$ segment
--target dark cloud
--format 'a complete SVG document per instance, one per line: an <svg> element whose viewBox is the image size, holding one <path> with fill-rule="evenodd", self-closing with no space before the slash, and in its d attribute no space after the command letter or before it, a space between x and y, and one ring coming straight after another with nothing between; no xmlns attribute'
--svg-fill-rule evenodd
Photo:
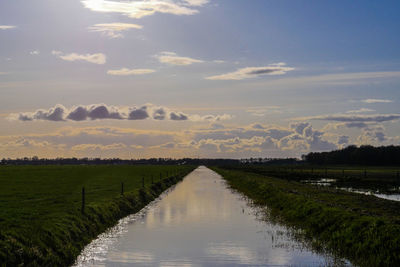
<svg viewBox="0 0 400 267"><path fill-rule="evenodd" d="M272 73L277 72L281 70L280 68L267 68L263 69L260 69L248 72L247 74L252 75L259 75Z"/></svg>
<svg viewBox="0 0 400 267"><path fill-rule="evenodd" d="M153 113L153 119L158 120L164 120L166 116L166 112L164 108L157 108Z"/></svg>
<svg viewBox="0 0 400 267"><path fill-rule="evenodd" d="M88 117L93 120L100 119L123 119L123 116L117 111L113 111L112 108L108 107L105 105L94 105L92 106L91 106L88 112Z"/></svg>
<svg viewBox="0 0 400 267"><path fill-rule="evenodd" d="M192 115L188 115L184 113L176 111L172 111L165 107L161 107L150 104L147 104L139 108L135 107L122 107L108 106L104 104L95 104L91 105L80 105L68 109L61 105L57 105L54 107L47 110L40 109L34 112L14 114L10 114L9 119L13 120L28 121L40 120L57 121L74 121L97 120L111 119L118 120L142 120L150 118L156 120L191 121L218 121L232 118L232 116L226 114L220 115L207 115L201 116L196 114Z"/></svg>
<svg viewBox="0 0 400 267"><path fill-rule="evenodd" d="M141 120L146 119L150 116L149 115L147 111L147 107L145 106L144 106L139 109L134 108L129 112L129 116L128 119L131 120Z"/></svg>
<svg viewBox="0 0 400 267"><path fill-rule="evenodd" d="M84 107L79 106L74 109L68 114L67 119L77 121L82 121L87 119L88 113L85 107Z"/></svg>
<svg viewBox="0 0 400 267"><path fill-rule="evenodd" d="M345 126L349 128L367 128L368 126L369 125L363 122L351 122L349 123L345 123Z"/></svg>
<svg viewBox="0 0 400 267"><path fill-rule="evenodd" d="M398 120L400 119L400 114L381 114L361 115L337 114L338 115L327 115L308 117L302 119L324 120L330 121L345 122L382 122Z"/></svg>
<svg viewBox="0 0 400 267"><path fill-rule="evenodd" d="M188 116L182 113L172 112L170 114L170 119L173 120L188 120Z"/></svg>

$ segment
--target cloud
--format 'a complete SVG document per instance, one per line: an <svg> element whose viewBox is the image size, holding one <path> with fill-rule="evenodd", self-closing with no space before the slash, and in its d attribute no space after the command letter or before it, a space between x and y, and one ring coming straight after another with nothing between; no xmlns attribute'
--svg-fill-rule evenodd
<svg viewBox="0 0 400 267"><path fill-rule="evenodd" d="M201 6L206 4L209 3L209 0L184 0L184 2L190 6Z"/></svg>
<svg viewBox="0 0 400 267"><path fill-rule="evenodd" d="M311 116L307 117L295 118L295 120L324 120L328 121L347 122L382 122L399 120L400 118L400 114L373 114L369 115L341 114L330 114L332 115L327 115Z"/></svg>
<svg viewBox="0 0 400 267"><path fill-rule="evenodd" d="M370 112L374 112L375 110L367 108L359 108L361 109L353 110L346 111L346 113L363 113Z"/></svg>
<svg viewBox="0 0 400 267"><path fill-rule="evenodd" d="M56 106L48 110L40 109L34 112L21 113L15 114L10 114L8 118L9 120L30 121L44 120L51 121L76 121L99 120L109 119L118 120L142 120L150 118L154 120L188 121L209 121L213 122L230 119L233 117L227 114L217 115L198 115L196 114L190 115L177 111L173 111L165 107L156 106L152 104L146 104L139 108L135 107L125 107L109 106L105 104L79 105L68 109L61 105L57 104Z"/></svg>
<svg viewBox="0 0 400 267"><path fill-rule="evenodd" d="M36 50L32 51L30 51L29 54L32 55L39 55L40 53L40 51Z"/></svg>
<svg viewBox="0 0 400 267"><path fill-rule="evenodd" d="M281 107L279 106L260 106L256 107L250 107L245 111L247 112L254 116L256 116L260 117L264 116L268 113L281 113Z"/></svg>
<svg viewBox="0 0 400 267"><path fill-rule="evenodd" d="M205 79L212 80L241 80L245 79L252 78L264 75L281 75L285 74L290 71L294 70L296 68L289 67L285 67L286 63L274 63L276 64L271 64L267 66L261 67L248 67L239 69L236 71L220 75L206 77Z"/></svg>
<svg viewBox="0 0 400 267"><path fill-rule="evenodd" d="M362 122L351 122L347 123L344 123L344 126L348 128L366 128L370 125L369 124Z"/></svg>
<svg viewBox="0 0 400 267"><path fill-rule="evenodd" d="M339 136L338 139L337 143L341 145L345 145L349 143L349 136L347 136L341 135L343 136Z"/></svg>
<svg viewBox="0 0 400 267"><path fill-rule="evenodd" d="M110 38L122 38L123 34L120 32L126 31L130 29L141 29L144 27L142 26L137 24L123 23L104 23L100 24L96 24L87 28L93 32L99 32L106 36Z"/></svg>
<svg viewBox="0 0 400 267"><path fill-rule="evenodd" d="M112 75L121 76L140 75L141 75L153 73L156 71L153 69L136 69L120 68L122 69L114 70L109 70L108 69L107 74Z"/></svg>
<svg viewBox="0 0 400 267"><path fill-rule="evenodd" d="M107 12L120 13L129 17L138 19L143 17L152 15L156 13L161 13L177 15L193 15L199 12L192 7L199 7L209 2L205 0L185 0L184 2L180 1L166 0L149 0L127 1L119 1L97 0L84 0L81 1L85 8L87 8L93 11L102 12L106 13Z"/></svg>
<svg viewBox="0 0 400 267"><path fill-rule="evenodd" d="M86 61L90 63L99 64L105 64L106 62L106 57L105 55L101 53L89 54L81 55L76 53L64 54L63 52L54 50L53 49L52 54L66 61Z"/></svg>
<svg viewBox="0 0 400 267"><path fill-rule="evenodd" d="M115 157L127 158L160 157L198 157L227 157L231 158L252 157L298 157L311 151L326 151L344 147L350 143L350 137L342 134L330 133L323 129L316 129L308 122L297 122L287 126L267 125L257 123L244 126L224 125L211 123L208 128L203 126L183 131L179 129L174 131L150 130L142 130L132 127L123 128L107 126L86 127L80 128L76 125L57 128L56 132L39 134L35 133L22 136L0 136L0 156L7 157L16 157L20 155L57 156ZM379 145L391 143L398 143L399 137L386 136L384 128L376 125L370 125L370 127L363 129L361 135L355 139L355 144L368 144ZM155 112L159 115L164 116L164 120L171 120L171 113L179 117L179 112L171 112L166 108L147 104L139 108L119 107L119 114L124 113L127 117L130 111L132 118L152 118ZM106 112L92 108L95 112L90 116L104 117L108 116ZM187 115L189 121L191 116Z"/></svg>
<svg viewBox="0 0 400 267"><path fill-rule="evenodd" d="M179 56L175 53L173 52L161 52L160 54L155 56L159 61L160 62L165 64L181 66L190 65L194 63L202 63L203 61L198 59L194 59L189 57L185 57Z"/></svg>
<svg viewBox="0 0 400 267"><path fill-rule="evenodd" d="M76 145L71 147L71 150L76 151L83 151L92 150L90 151L97 150L118 150L125 149L127 146L125 144L121 143L114 143L112 144L107 145L99 144L82 144Z"/></svg>
<svg viewBox="0 0 400 267"><path fill-rule="evenodd" d="M360 145L370 144L375 145L379 145L383 142L393 139L394 138L389 138L385 135L383 127L377 126L378 127L365 128L362 133L357 139L357 143Z"/></svg>
<svg viewBox="0 0 400 267"><path fill-rule="evenodd" d="M393 102L392 100L382 99L363 99L365 100L361 100L361 102L370 104L373 103L389 103Z"/></svg>
<svg viewBox="0 0 400 267"><path fill-rule="evenodd" d="M138 109L139 108L135 108L137 107L131 109L129 113L128 120L141 120L149 118L149 114L147 110L147 106L144 106Z"/></svg>
<svg viewBox="0 0 400 267"><path fill-rule="evenodd" d="M16 26L10 25L0 25L0 30L4 30L16 28Z"/></svg>
<svg viewBox="0 0 400 267"><path fill-rule="evenodd" d="M192 121L196 121L200 122L205 121L216 122L224 120L229 120L233 118L233 116L228 114L224 114L220 115L202 115L204 116L198 115L190 115L190 120Z"/></svg>
<svg viewBox="0 0 400 267"><path fill-rule="evenodd" d="M170 115L169 114L171 120L187 120L189 119L187 115L180 112L176 113L178 112L171 112Z"/></svg>

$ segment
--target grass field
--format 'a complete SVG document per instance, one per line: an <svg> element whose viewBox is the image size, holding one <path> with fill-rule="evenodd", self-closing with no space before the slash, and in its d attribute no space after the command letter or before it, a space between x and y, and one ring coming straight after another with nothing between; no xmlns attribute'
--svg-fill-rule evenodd
<svg viewBox="0 0 400 267"><path fill-rule="evenodd" d="M0 262L13 266L20 263L35 265L68 265L77 255L82 247L98 234L113 224L121 217L138 210L177 180L192 170L194 166L151 166L147 165L137 166L127 166L100 165L96 166L0 166ZM85 187L85 213L82 215L82 187ZM124 189L124 196L121 195L122 182ZM141 189L144 182L145 188Z"/></svg>
<svg viewBox="0 0 400 267"><path fill-rule="evenodd" d="M389 167L373 166L364 166L336 165L324 166L318 165L314 166L310 165L306 165L292 166L294 165L280 166L252 165L236 165L229 168L258 174L282 178L288 180L298 181L305 180L327 178L332 178L337 180L331 186L360 188L371 189L380 189L382 192L395 193L399 191L393 189L400 186L400 167L396 166Z"/></svg>
<svg viewBox="0 0 400 267"><path fill-rule="evenodd" d="M301 229L316 248L326 248L345 257L362 266L400 266L400 259L399 249L400 245L400 202L390 201L360 194L356 194L332 188L319 188L292 180L275 178L270 176L252 173L247 169L241 172L239 167L231 168L226 167L222 168L212 168L225 178L232 187L250 197L256 204L267 205L272 214L292 226Z"/></svg>

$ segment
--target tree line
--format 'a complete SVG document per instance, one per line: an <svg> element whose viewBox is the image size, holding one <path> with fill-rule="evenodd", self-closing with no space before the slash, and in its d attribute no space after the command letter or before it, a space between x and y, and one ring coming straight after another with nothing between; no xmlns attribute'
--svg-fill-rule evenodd
<svg viewBox="0 0 400 267"><path fill-rule="evenodd" d="M363 145L359 147L352 145L343 149L331 151L332 152L312 152L308 154L303 156L303 158L307 163L314 164L344 164L367 165L400 165L400 146L384 146L376 147L369 145Z"/></svg>
<svg viewBox="0 0 400 267"><path fill-rule="evenodd" d="M185 164L192 165L213 165L238 164L241 162L239 160L231 159L218 159L196 158L184 158L180 159L166 158L135 159L105 158L107 159L99 158L74 158L39 158L36 156L32 157L26 157L13 159L7 158L9 159L4 158L0 161L0 165L181 165Z"/></svg>

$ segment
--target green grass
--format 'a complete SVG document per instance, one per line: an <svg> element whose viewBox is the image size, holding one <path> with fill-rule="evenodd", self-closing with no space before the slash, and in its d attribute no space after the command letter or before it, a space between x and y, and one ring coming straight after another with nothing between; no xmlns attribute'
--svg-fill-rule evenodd
<svg viewBox="0 0 400 267"><path fill-rule="evenodd" d="M175 183L194 168L193 166L126 166L101 165L97 166L0 166L0 261L1 265L14 266L18 264L37 266L50 265L65 266L71 264L84 246L107 228L113 225L122 217L137 211L157 196L168 187ZM85 214L81 212L82 187L85 187ZM121 182L124 182L124 196L121 196ZM145 189L141 189L143 176L145 180Z"/></svg>
<svg viewBox="0 0 400 267"><path fill-rule="evenodd" d="M299 181L304 180L326 178L333 178L337 180L336 182L332 183L332 186L361 188L368 189L378 189L382 192L395 193L397 192L392 189L400 186L400 167L361 166L339 165L319 166L321 165L279 166L251 165L238 165L234 166L229 166L229 168L252 173L256 173L262 175L277 177L289 180Z"/></svg>
<svg viewBox="0 0 400 267"><path fill-rule="evenodd" d="M357 264L363 266L400 266L400 203L381 199L371 196L356 194L330 188L318 188L291 180L275 178L253 173L230 169L226 168L212 168L225 178L232 187L240 191L252 199L256 204L268 206L274 216L278 217L291 226L302 229L305 235L317 246L321 245L335 253L345 257Z"/></svg>

